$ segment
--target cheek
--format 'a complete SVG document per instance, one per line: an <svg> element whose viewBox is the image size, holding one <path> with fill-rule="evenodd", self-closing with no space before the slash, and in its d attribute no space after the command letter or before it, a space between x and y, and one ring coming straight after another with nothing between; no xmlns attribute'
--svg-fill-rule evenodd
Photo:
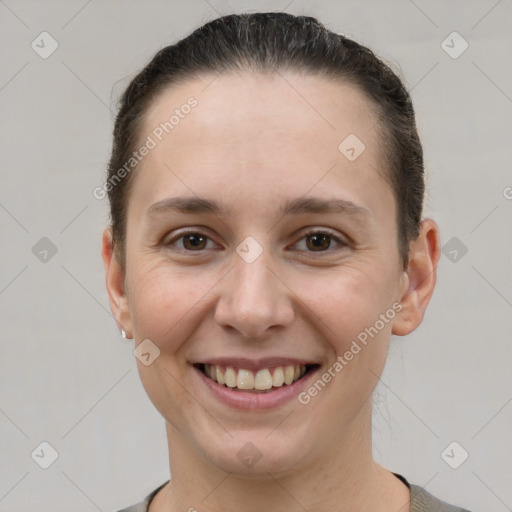
<svg viewBox="0 0 512 512"><path fill-rule="evenodd" d="M300 296L318 319L317 325L323 326L326 339L330 339L338 354L346 349L347 343L356 338L366 328L374 325L376 321L392 307L393 283L385 277L389 273L377 271L374 261L373 265L354 267L342 267L327 273L308 277L303 274L300 279ZM386 328L380 329L384 333L392 328L386 322Z"/></svg>
<svg viewBox="0 0 512 512"><path fill-rule="evenodd" d="M192 268L180 270L166 265L151 266L142 264L138 268L134 268L133 278L131 282L129 302L135 338L139 340L149 338L167 351L173 352L180 346L181 342L187 339L193 326L200 321L208 304L209 293L215 293L215 285L219 280L217 273L202 271Z"/></svg>
<svg viewBox="0 0 512 512"><path fill-rule="evenodd" d="M185 382L187 363L179 354L180 349L190 338L203 320L208 307L208 292L218 280L204 272L200 273L189 270L181 272L175 268L171 270L168 265L148 265L144 263L137 267L133 267L129 301L136 346L146 339L151 340L160 350L160 354L153 364L146 366L137 360L137 365L142 384L154 406L166 418L173 418L172 424L179 427L188 424L183 411L195 410L194 401L181 385Z"/></svg>

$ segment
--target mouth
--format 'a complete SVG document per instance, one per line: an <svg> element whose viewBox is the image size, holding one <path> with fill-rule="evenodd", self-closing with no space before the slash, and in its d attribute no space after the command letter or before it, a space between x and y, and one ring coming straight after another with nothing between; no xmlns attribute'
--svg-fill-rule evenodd
<svg viewBox="0 0 512 512"><path fill-rule="evenodd" d="M197 363L193 366L198 370L208 379L220 386L237 392L255 394L266 394L274 392L282 388L292 385L308 376L319 368L320 364L304 364L300 363L294 364L279 365L255 369L239 368L231 366L216 364Z"/></svg>

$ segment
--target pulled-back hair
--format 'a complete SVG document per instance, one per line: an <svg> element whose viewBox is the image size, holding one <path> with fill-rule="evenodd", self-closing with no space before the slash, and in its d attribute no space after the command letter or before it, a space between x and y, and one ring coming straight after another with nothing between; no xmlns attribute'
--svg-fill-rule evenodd
<svg viewBox="0 0 512 512"><path fill-rule="evenodd" d="M133 78L122 95L113 133L113 146L108 168L108 180L114 178L119 169L130 159L142 135L140 131L148 108L158 95L170 86L201 75L248 70L265 73L277 70L289 70L336 79L354 85L371 100L380 126L382 151L386 178L392 187L397 208L397 237L402 267L407 268L410 241L417 238L421 220L424 190L423 152L416 126L414 111L410 95L396 74L369 49L342 35L330 31L313 17L297 16L286 13L271 12L222 16L205 24L183 39L158 51L151 61ZM125 248L127 197L133 172L108 189L114 246L121 264L125 263Z"/></svg>

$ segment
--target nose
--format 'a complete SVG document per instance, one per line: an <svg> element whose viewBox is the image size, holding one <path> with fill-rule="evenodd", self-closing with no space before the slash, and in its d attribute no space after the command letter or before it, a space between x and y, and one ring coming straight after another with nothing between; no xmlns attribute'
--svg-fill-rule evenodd
<svg viewBox="0 0 512 512"><path fill-rule="evenodd" d="M216 305L215 320L222 328L234 329L247 338L258 338L266 335L271 328L282 328L291 324L294 317L293 294L282 278L272 267L277 267L271 263L267 250L264 250L260 256L250 264L237 254L234 255L234 264L232 269L221 283L220 298Z"/></svg>

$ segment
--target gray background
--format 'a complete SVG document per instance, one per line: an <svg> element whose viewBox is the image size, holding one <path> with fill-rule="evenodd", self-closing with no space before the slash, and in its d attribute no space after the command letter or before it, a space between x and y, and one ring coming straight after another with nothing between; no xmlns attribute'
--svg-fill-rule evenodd
<svg viewBox="0 0 512 512"><path fill-rule="evenodd" d="M164 422L149 401L139 381L131 342L122 340L109 312L100 253L100 236L107 219L107 203L93 198L92 190L103 183L117 98L130 77L159 49L220 14L245 11L276 10L315 15L329 27L371 47L400 73L412 91L425 150L428 192L424 212L440 223L443 246L452 239L438 266L438 284L424 323L407 338L394 337L387 366L377 391L374 426L376 460L442 498L474 510L510 511L512 506L512 370L512 271L512 195L511 154L512 136L511 1L291 1L147 1L0 1L2 64L0 71L1 149L0 225L1 243L0 286L0 511L112 511L138 501L169 477ZM48 469L42 469L30 456L46 440L60 455ZM441 453L454 440L470 454L458 469L450 468ZM53 54L44 60L30 45L46 30L60 45ZM470 44L458 58L450 57L440 44L455 30ZM43 236L51 240L58 252L45 254ZM463 452L457 446L449 460L457 461ZM449 42L456 52L462 41Z"/></svg>

